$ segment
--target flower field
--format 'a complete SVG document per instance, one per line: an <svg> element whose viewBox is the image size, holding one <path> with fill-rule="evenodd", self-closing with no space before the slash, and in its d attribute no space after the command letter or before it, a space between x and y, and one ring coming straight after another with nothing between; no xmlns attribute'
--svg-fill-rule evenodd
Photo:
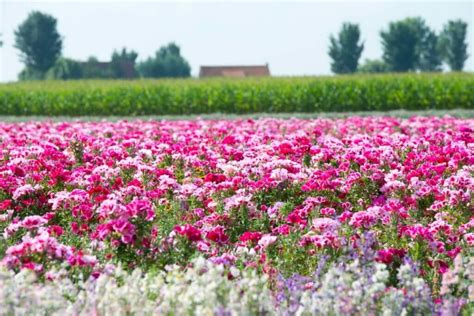
<svg viewBox="0 0 474 316"><path fill-rule="evenodd" d="M268 315L377 315L472 314L474 294L474 219L473 215L474 165L474 119L423 117L405 119L386 117L356 117L336 119L269 119L89 122L46 122L0 123L0 314L63 314Z"/></svg>

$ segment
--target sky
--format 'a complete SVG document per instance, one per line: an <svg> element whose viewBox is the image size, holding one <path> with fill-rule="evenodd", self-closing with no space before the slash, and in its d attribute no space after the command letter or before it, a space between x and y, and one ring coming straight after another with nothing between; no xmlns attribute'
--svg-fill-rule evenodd
<svg viewBox="0 0 474 316"><path fill-rule="evenodd" d="M387 29L389 22L413 16L421 16L437 33L448 20L461 19L468 23L468 41L470 57L464 70L474 71L474 1L366 1L220 1L116 1L104 0L48 1L0 0L0 31L4 45L0 50L0 82L14 81L23 67L19 59L19 53L14 47L14 31L33 9L53 15L58 21L58 29L63 38L63 56L79 60L85 60L92 55L103 61L108 61L114 49L125 47L137 51L139 61L153 55L158 48L174 40L181 48L181 53L189 62L192 68L192 75L196 76L201 65L269 64L272 75L330 75L330 59L327 53L330 35L338 32L343 22L359 23L365 47L360 61L382 57L380 30Z"/></svg>

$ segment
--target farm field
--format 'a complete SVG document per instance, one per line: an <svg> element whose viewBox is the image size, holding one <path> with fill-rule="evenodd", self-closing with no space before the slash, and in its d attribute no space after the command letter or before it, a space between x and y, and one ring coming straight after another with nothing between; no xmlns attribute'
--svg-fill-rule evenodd
<svg viewBox="0 0 474 316"><path fill-rule="evenodd" d="M55 116L124 116L153 115L157 116L172 115L209 114L302 113L381 111L407 110L412 111L437 110L474 109L474 75L470 73L452 73L448 74L394 74L372 75L352 75L332 77L302 77L236 78L155 80L108 80L20 82L0 85L0 116L32 116L36 115Z"/></svg>
<svg viewBox="0 0 474 316"><path fill-rule="evenodd" d="M457 94L455 98L467 100L465 110L427 113L439 116L422 116L425 112L400 112L365 116L342 114L313 117L309 114L283 114L279 117L236 117L232 120L213 115L197 119L181 118L96 120L7 118L0 125L0 315L22 314L73 315L81 314L252 315L432 315L469 315L473 313L474 285L474 220L473 215L474 165L474 121L472 113L472 94Z"/></svg>

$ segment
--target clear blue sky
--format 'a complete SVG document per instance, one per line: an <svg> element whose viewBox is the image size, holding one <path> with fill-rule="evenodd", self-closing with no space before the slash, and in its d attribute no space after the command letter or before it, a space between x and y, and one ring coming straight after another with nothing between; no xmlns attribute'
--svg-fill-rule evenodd
<svg viewBox="0 0 474 316"><path fill-rule="evenodd" d="M18 51L13 48L14 38L13 32L32 10L38 10L54 15L58 20L58 29L64 38L62 55L75 59L84 60L93 55L104 61L108 61L113 50L125 46L139 52L139 61L153 54L162 45L175 40L181 47L182 53L191 64L193 76L197 74L200 65L239 64L256 64L269 63L273 75L317 75L330 73L330 62L327 52L329 35L338 31L344 21L359 22L365 46L362 58L381 58L380 30L387 27L389 22L411 16L422 16L429 26L438 31L447 20L460 18L469 23L468 38L470 58L465 69L474 71L474 1L306 1L301 2L287 1L233 1L206 2L188 1L171 2L155 1L65 1L40 1L0 0L0 32L5 45L0 50L0 81L15 80L22 67L18 57Z"/></svg>

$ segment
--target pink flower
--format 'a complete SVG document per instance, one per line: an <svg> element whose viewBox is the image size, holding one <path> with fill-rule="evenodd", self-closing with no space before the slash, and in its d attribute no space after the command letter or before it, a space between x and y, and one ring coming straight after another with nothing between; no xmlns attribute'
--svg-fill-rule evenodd
<svg viewBox="0 0 474 316"><path fill-rule="evenodd" d="M32 185L28 184L26 184L15 189L15 190L13 193L13 200L17 200L24 196L29 194L35 191L35 190Z"/></svg>
<svg viewBox="0 0 474 316"><path fill-rule="evenodd" d="M349 211L344 211L338 218L341 223L344 223L351 219L354 213L353 213Z"/></svg>
<svg viewBox="0 0 474 316"><path fill-rule="evenodd" d="M288 179L288 170L283 168L279 168L272 170L270 178L277 181L284 181Z"/></svg>
<svg viewBox="0 0 474 316"><path fill-rule="evenodd" d="M220 244L225 243L229 240L229 238L224 232L224 227L220 226L216 226L218 227L215 227L211 230L206 233L206 238L210 240Z"/></svg>
<svg viewBox="0 0 474 316"><path fill-rule="evenodd" d="M140 216L144 216L147 221L151 221L154 219L155 215L155 211L154 211L151 203L149 200L139 199L134 199L133 201L126 206L127 212L129 216L133 217Z"/></svg>
<svg viewBox="0 0 474 316"><path fill-rule="evenodd" d="M349 224L357 228L361 227L368 228L369 228L375 224L377 219L376 218L372 213L365 211L362 211L354 213L350 220Z"/></svg>
<svg viewBox="0 0 474 316"><path fill-rule="evenodd" d="M334 216L336 212L337 211L333 208L322 208L320 211L321 215L326 216Z"/></svg>
<svg viewBox="0 0 474 316"><path fill-rule="evenodd" d="M226 176L222 174L208 174L204 177L204 181L207 182L209 182L220 183L226 180Z"/></svg>
<svg viewBox="0 0 474 316"><path fill-rule="evenodd" d="M182 236L184 236L190 241L198 241L202 239L201 235L201 231L199 230L195 227L189 224L185 224L187 225L180 226L176 226L174 229L175 232Z"/></svg>
<svg viewBox="0 0 474 316"><path fill-rule="evenodd" d="M194 214L200 218L202 218L205 216L205 212L204 209L200 208L195 208L194 210Z"/></svg>
<svg viewBox="0 0 474 316"><path fill-rule="evenodd" d="M53 225L48 227L48 232L50 235L54 235L59 237L60 236L64 233L64 231L62 227L58 225Z"/></svg>
<svg viewBox="0 0 474 316"><path fill-rule="evenodd" d="M416 225L402 227L400 230L400 234L410 237L412 239L421 238L430 241L434 239L432 234L429 229L420 224L414 224Z"/></svg>
<svg viewBox="0 0 474 316"><path fill-rule="evenodd" d="M290 232L291 227L289 225L285 224L282 225L273 229L272 233L275 234L284 235L288 235Z"/></svg>
<svg viewBox="0 0 474 316"><path fill-rule="evenodd" d="M273 236L269 234L266 234L262 236L258 242L258 246L259 245L263 248L261 249L265 249L272 244L276 242L277 238L277 236Z"/></svg>
<svg viewBox="0 0 474 316"><path fill-rule="evenodd" d="M119 219L118 220L114 220L109 223L110 227L115 231L121 233L119 234L124 234L129 233L129 232L134 230L134 225L127 221L128 220Z"/></svg>
<svg viewBox="0 0 474 316"><path fill-rule="evenodd" d="M474 246L474 233L466 233L464 236L464 238L469 246L471 247Z"/></svg>
<svg viewBox="0 0 474 316"><path fill-rule="evenodd" d="M22 226L23 227L27 229L31 229L39 227L47 223L48 221L42 217L37 215L31 215L33 216L28 216L24 218L21 224Z"/></svg>
<svg viewBox="0 0 474 316"><path fill-rule="evenodd" d="M125 234L121 236L121 241L125 244L132 244L134 241L133 235L131 234Z"/></svg>
<svg viewBox="0 0 474 316"><path fill-rule="evenodd" d="M287 155L292 154L294 153L293 148L293 147L290 143L286 142L282 142L277 148L277 151L282 155Z"/></svg>
<svg viewBox="0 0 474 316"><path fill-rule="evenodd" d="M340 225L338 222L332 219L326 218L314 218L312 222L313 228L318 231L323 232L328 231L332 232L337 231Z"/></svg>
<svg viewBox="0 0 474 316"><path fill-rule="evenodd" d="M339 241L336 235L332 234L333 233L328 233L321 235L316 234L312 233L308 233L308 234L302 236L301 241L300 239L299 245L303 247L310 245L312 245L316 247L317 248L321 248L330 247L335 248L339 247L340 242Z"/></svg>
<svg viewBox="0 0 474 316"><path fill-rule="evenodd" d="M301 227L305 227L307 223L307 220L302 217L299 210L294 210L294 211L290 213L287 217L287 222L300 225Z"/></svg>
<svg viewBox="0 0 474 316"><path fill-rule="evenodd" d="M241 242L246 243L250 242L255 243L259 241L262 238L263 234L259 232L253 232L247 231L242 234L239 239Z"/></svg>
<svg viewBox="0 0 474 316"><path fill-rule="evenodd" d="M209 242L208 242L201 240L199 241L198 241L196 245L198 250L204 253L208 252L210 250L210 246Z"/></svg>
<svg viewBox="0 0 474 316"><path fill-rule="evenodd" d="M7 199L0 202L0 211L4 211L8 209L11 205L12 204L12 200Z"/></svg>
<svg viewBox="0 0 474 316"><path fill-rule="evenodd" d="M406 254L406 250L402 249L390 248L386 249L378 250L376 260L383 263L388 264L392 263L394 259L395 258L402 259Z"/></svg>

